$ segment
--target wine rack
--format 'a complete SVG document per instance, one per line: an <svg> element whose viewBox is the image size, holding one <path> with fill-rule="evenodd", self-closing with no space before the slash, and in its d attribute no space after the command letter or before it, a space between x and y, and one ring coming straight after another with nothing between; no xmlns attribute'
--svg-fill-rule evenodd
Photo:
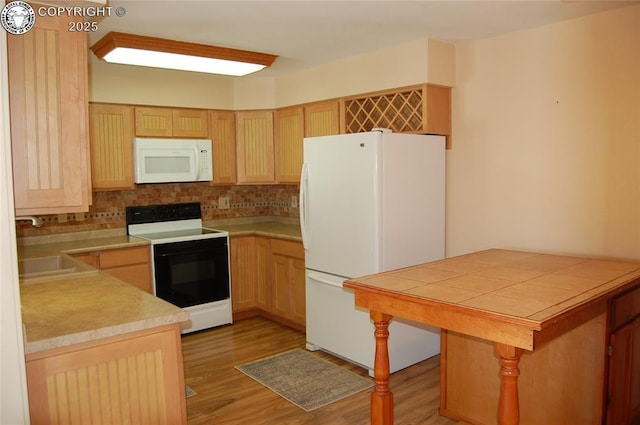
<svg viewBox="0 0 640 425"><path fill-rule="evenodd" d="M419 132L423 130L423 120L424 110L423 103L424 95L422 87L413 89L345 100L345 115L346 133L353 133L369 131L376 127L388 128L396 132Z"/></svg>

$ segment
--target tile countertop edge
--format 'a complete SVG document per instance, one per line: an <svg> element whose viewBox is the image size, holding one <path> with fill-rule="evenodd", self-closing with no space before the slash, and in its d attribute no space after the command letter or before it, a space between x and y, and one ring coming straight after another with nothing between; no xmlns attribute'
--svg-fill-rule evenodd
<svg viewBox="0 0 640 425"><path fill-rule="evenodd" d="M118 336L171 324L184 322L189 320L189 314L185 311L178 313L167 314L160 316L97 329L38 340L30 342L25 342L25 355L35 354L40 352L98 340L111 337Z"/></svg>

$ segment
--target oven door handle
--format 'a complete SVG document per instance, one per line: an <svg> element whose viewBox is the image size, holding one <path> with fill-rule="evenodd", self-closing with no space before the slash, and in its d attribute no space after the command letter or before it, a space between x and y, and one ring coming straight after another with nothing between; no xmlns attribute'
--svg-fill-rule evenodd
<svg viewBox="0 0 640 425"><path fill-rule="evenodd" d="M166 257L174 255L195 254L199 254L203 253L206 254L210 254L215 251L213 251L209 249L205 250L187 250L173 251L160 253L155 255L157 257Z"/></svg>

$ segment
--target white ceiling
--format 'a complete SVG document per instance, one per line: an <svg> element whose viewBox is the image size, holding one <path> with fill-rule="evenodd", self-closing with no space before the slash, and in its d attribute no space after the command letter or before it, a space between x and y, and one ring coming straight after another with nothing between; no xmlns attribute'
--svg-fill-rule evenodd
<svg viewBox="0 0 640 425"><path fill-rule="evenodd" d="M123 7L126 12L123 17L112 15L99 23L99 31L90 35L90 45L110 31L117 31L275 54L279 56L271 68L258 72L253 76L270 76L281 75L335 60L426 37L455 42L482 38L600 12L607 9L640 3L640 1L576 1L546 0L534 1L512 0L491 1L481 0L455 0L441 1L431 0L325 1L290 0L230 1L206 0L195 1L128 0L110 0L108 4L114 8Z"/></svg>

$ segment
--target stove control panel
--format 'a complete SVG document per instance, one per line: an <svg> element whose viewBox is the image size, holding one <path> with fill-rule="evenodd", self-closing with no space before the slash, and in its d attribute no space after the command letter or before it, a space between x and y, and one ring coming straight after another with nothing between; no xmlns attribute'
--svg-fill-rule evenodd
<svg viewBox="0 0 640 425"><path fill-rule="evenodd" d="M127 225L134 224L154 223L158 222L175 221L193 219L201 219L201 206L199 202L194 203L168 204L157 205L137 206L126 207L126 217Z"/></svg>

